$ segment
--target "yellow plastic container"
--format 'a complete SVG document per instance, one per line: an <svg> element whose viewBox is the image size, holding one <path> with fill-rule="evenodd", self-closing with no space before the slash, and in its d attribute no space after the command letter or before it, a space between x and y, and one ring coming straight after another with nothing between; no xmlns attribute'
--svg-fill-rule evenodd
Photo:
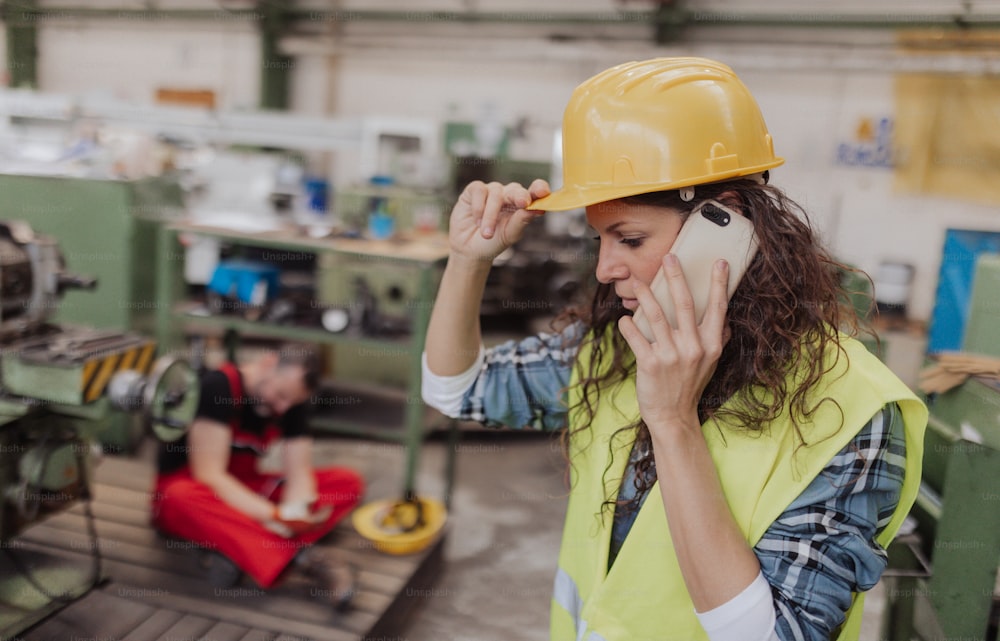
<svg viewBox="0 0 1000 641"><path fill-rule="evenodd" d="M423 550L435 540L442 530L447 520L447 511L442 502L426 497L417 497L415 502L408 502L404 500L382 500L369 503L355 510L352 516L352 522L357 532L363 537L373 543L376 549L389 554L400 555L412 554ZM422 510L422 524L416 523ZM416 502L420 503L419 510Z"/></svg>

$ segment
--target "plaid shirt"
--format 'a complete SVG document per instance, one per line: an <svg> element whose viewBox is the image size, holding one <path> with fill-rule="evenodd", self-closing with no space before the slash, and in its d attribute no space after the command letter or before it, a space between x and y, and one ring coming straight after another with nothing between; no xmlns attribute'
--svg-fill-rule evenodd
<svg viewBox="0 0 1000 641"><path fill-rule="evenodd" d="M807 488L770 527L753 549L774 597L777 636L784 641L825 641L842 622L853 592L868 590L876 584L888 562L886 552L874 539L888 523L899 499L905 467L905 437L900 412L896 404L889 404L876 414L848 445L835 456ZM542 334L517 342L511 341L487 350L483 367L463 399L460 418L492 426L529 427L552 431L566 426L565 392L584 328L575 324L560 334ZM612 554L617 553L638 511L617 515L612 534ZM634 499L634 483L623 481L619 499ZM630 457L625 480L635 478L634 457Z"/></svg>

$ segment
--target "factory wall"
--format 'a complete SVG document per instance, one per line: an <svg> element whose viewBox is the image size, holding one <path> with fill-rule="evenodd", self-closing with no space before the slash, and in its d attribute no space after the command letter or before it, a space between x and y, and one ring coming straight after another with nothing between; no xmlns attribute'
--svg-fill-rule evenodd
<svg viewBox="0 0 1000 641"><path fill-rule="evenodd" d="M423 117L433 121L474 120L489 112L509 127L522 120L521 135L511 140L510 155L521 160L549 160L554 136L573 86L595 72L620 61L658 55L704 55L730 62L758 98L785 166L773 171L773 180L806 208L837 257L874 275L881 261L908 262L916 267L910 302L910 316L926 320L932 312L944 231L948 227L1000 230L997 207L962 200L895 193L892 168L882 163L852 164L852 151L879 143L858 133L894 116L894 69L880 63L893 37L888 30L769 30L738 28L699 28L680 46L654 46L648 26L628 23L605 26L478 25L365 23L335 26L318 21L282 44L292 56L292 111L317 115ZM257 103L260 65L259 44L254 25L243 22L166 23L136 20L52 20L40 27L39 80L43 91L88 92L99 87L125 99L148 100L162 86L213 89L223 109L249 109ZM343 2L343 8L461 11L467 8L461 1ZM687 4L704 10L784 11L789 3L716 0ZM519 12L566 9L556 1L504 2L476 2L477 10ZM333 160L338 179L347 182L365 178L351 174L357 160L348 152ZM614 11L624 6L609 0L589 0L573 4L573 11ZM960 3L926 3L920 5L892 3L911 11L953 11ZM865 2L836 2L836 11L865 11ZM891 14L893 7L879 5L879 14ZM624 9L647 10L645 2Z"/></svg>
<svg viewBox="0 0 1000 641"><path fill-rule="evenodd" d="M39 30L38 43L39 48L38 81L42 90L55 92L84 94L104 91L118 99L140 102L151 102L159 88L209 89L215 92L218 104L229 109L252 109L257 105L259 86L259 39L254 24L215 22L200 23L134 19L83 20L59 18L47 21Z"/></svg>

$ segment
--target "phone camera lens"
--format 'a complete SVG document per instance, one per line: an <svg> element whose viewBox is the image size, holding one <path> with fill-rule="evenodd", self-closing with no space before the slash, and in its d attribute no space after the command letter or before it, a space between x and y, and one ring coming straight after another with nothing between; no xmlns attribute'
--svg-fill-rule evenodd
<svg viewBox="0 0 1000 641"><path fill-rule="evenodd" d="M706 204L702 209L702 215L707 219L715 224L723 227L728 225L730 221L730 217L728 213L717 207L711 204Z"/></svg>

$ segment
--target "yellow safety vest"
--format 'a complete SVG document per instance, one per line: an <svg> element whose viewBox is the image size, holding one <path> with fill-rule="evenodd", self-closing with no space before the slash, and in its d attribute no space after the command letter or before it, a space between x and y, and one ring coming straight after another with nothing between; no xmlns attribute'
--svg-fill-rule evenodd
<svg viewBox="0 0 1000 641"><path fill-rule="evenodd" d="M687 641L708 639L698 621L678 565L657 484L652 487L612 567L607 569L613 514L601 506L611 491L616 494L634 439L617 437L614 457L609 450L609 438L618 429L640 418L633 378L603 391L591 427L570 437L571 489L552 604L551 637L553 641ZM844 351L816 390L816 398L833 397L840 407L826 401L817 410L814 421L803 430L810 445L799 449L786 411L762 432L731 429L707 420L702 429L735 520L751 547L845 445L890 401L899 403L906 432L906 471L900 501L890 523L876 539L887 547L912 505L918 491L927 413L924 404L889 370L856 340L841 336ZM854 641L859 635L864 594L856 594L837 640ZM580 398L579 386L570 384L570 408Z"/></svg>

